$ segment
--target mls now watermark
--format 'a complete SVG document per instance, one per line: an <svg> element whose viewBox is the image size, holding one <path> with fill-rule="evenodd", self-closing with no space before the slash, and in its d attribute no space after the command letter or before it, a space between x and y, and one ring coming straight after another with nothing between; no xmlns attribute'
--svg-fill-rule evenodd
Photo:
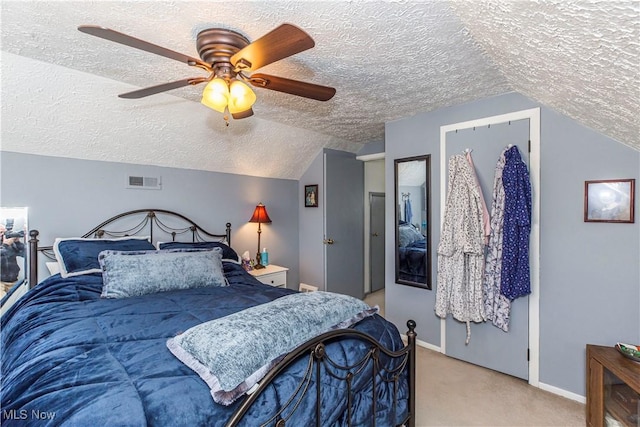
<svg viewBox="0 0 640 427"><path fill-rule="evenodd" d="M43 411L35 409L29 411L29 410L22 409L20 410L13 409L9 410L2 410L2 418L6 420L53 420L57 414L53 411Z"/></svg>

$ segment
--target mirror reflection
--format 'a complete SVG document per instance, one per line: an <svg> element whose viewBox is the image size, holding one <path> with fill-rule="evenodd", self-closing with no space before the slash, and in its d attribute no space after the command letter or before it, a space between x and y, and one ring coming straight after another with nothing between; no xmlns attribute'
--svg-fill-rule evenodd
<svg viewBox="0 0 640 427"><path fill-rule="evenodd" d="M396 239L396 261L395 265L396 283L431 289L431 261L429 195L430 155L421 156L394 160L395 169Z"/></svg>
<svg viewBox="0 0 640 427"><path fill-rule="evenodd" d="M26 276L27 266L26 261L28 228L27 227L27 208L8 208L2 207L0 210L0 238L2 243L0 249L0 295L1 297L10 292L13 287L22 283Z"/></svg>

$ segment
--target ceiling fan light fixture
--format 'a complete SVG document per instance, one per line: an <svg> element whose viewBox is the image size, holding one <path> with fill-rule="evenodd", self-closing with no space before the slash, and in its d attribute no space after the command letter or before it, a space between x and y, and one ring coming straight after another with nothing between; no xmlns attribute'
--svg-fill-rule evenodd
<svg viewBox="0 0 640 427"><path fill-rule="evenodd" d="M233 80L230 85L229 92L229 100L228 104L229 112L235 115L250 110L257 98L255 94L251 89L251 88L244 83L238 80Z"/></svg>
<svg viewBox="0 0 640 427"><path fill-rule="evenodd" d="M203 91L203 95L201 101L202 104L221 113L224 113L229 101L229 88L225 80L216 77L208 83Z"/></svg>
<svg viewBox="0 0 640 427"><path fill-rule="evenodd" d="M249 109L238 113L234 113L233 112L232 117L236 120L247 118L253 115L254 114L252 109L250 107Z"/></svg>

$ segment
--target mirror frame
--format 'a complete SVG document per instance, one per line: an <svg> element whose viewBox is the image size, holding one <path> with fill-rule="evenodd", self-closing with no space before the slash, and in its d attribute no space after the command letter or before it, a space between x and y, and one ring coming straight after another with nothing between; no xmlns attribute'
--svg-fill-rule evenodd
<svg viewBox="0 0 640 427"><path fill-rule="evenodd" d="M395 216L394 220L395 236L395 282L399 284L417 287L430 290L432 289L432 265L431 261L432 257L431 232L431 200L430 155L417 156L397 159L394 160L394 187L395 193L394 197L395 207ZM426 221L424 233L425 239L425 278L423 282L402 278L400 274L400 229L399 225L400 215L400 204L401 200L400 196L399 173L400 164L415 161L425 161L425 182L424 186L425 190L424 199L425 211L423 220Z"/></svg>

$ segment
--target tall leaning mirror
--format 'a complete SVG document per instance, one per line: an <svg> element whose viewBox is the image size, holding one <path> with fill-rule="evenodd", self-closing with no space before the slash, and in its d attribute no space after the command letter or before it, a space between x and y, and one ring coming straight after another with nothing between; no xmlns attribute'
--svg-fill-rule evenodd
<svg viewBox="0 0 640 427"><path fill-rule="evenodd" d="M27 207L14 208L10 207L0 207L0 237L1 241L0 254L0 283L1 281L0 294L2 297L11 292L13 288L23 283L26 278L27 266L27 242L28 238Z"/></svg>
<svg viewBox="0 0 640 427"><path fill-rule="evenodd" d="M395 279L396 283L428 289L432 289L431 276L431 244L430 221L430 155L426 155L394 160L395 198L395 235L396 239L395 252Z"/></svg>

